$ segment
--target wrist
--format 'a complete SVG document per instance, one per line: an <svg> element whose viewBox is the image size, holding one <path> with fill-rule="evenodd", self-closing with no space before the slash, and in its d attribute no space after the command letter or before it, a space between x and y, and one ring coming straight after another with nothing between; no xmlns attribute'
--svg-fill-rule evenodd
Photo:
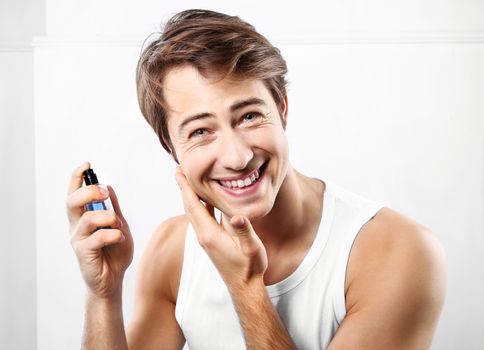
<svg viewBox="0 0 484 350"><path fill-rule="evenodd" d="M103 280L99 281L100 278L94 277L86 280L87 296L89 298L102 300L103 299L110 300L114 300L121 297L124 277L124 272L118 274L108 278L104 282Z"/></svg>
<svg viewBox="0 0 484 350"><path fill-rule="evenodd" d="M96 308L105 309L115 308L122 305L122 288L119 288L112 292L106 295L101 295L90 290L87 290L86 299L88 305L95 305Z"/></svg>
<svg viewBox="0 0 484 350"><path fill-rule="evenodd" d="M257 300L261 298L267 297L267 292L265 284L264 285L263 275L256 275L249 279L244 279L234 280L227 284L229 291L231 294L234 301L240 299L248 301L251 300Z"/></svg>
<svg viewBox="0 0 484 350"><path fill-rule="evenodd" d="M86 297L87 301L84 328L84 333L82 349L127 349L127 344L125 332L122 305L122 294L121 289L115 293L113 293L108 296L101 296L88 290Z"/></svg>

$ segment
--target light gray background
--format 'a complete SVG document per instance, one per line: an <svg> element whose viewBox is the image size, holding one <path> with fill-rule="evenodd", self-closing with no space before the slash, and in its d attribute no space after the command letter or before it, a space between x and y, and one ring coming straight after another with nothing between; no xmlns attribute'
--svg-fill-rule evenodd
<svg viewBox="0 0 484 350"><path fill-rule="evenodd" d="M484 253L484 0L316 1L312 2L246 1L230 4L224 1L185 1L182 6L157 0L125 1L4 0L0 1L0 349L79 349L83 319L84 288L69 241L65 211L65 190L72 169L86 159L91 161L102 182L114 185L135 238L135 260L127 274L124 292L126 322L131 316L134 275L139 257L155 227L166 217L183 211L173 175L176 164L164 153L155 136L138 111L135 93L134 73L142 40L172 13L191 7L208 8L238 15L252 23L281 49L289 64L289 117L288 132L293 166L308 175L330 180L361 194L385 202L433 230L446 247L449 263L449 284L447 300L435 339L433 349L480 349L484 343L484 286L483 279Z"/></svg>

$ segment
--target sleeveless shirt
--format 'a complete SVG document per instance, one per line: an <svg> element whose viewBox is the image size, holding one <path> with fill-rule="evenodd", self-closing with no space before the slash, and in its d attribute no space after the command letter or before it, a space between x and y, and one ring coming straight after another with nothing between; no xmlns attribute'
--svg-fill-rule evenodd
<svg viewBox="0 0 484 350"><path fill-rule="evenodd" d="M346 314L345 299L345 278L348 260L353 243L362 226L372 218L384 205L364 198L331 183L325 182L326 186L323 197L323 211L318 231L310 248L301 263L291 275L276 284L266 286L268 294L286 328L298 349L326 349ZM182 330L190 350L237 350L246 348L242 329L228 289L208 256L199 244L193 228L189 225L186 233L183 264L175 312L176 319Z"/></svg>

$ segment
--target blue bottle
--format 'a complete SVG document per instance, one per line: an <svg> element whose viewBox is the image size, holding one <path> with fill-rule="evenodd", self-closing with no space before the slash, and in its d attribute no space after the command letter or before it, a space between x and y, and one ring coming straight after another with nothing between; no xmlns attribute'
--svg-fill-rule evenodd
<svg viewBox="0 0 484 350"><path fill-rule="evenodd" d="M84 206L87 211L106 210L113 210L111 201L109 197L103 201L96 201L89 203ZM84 181L86 186L91 185L95 185L103 188L108 190L106 185L99 184L98 180L96 175L92 169L88 169L83 172Z"/></svg>

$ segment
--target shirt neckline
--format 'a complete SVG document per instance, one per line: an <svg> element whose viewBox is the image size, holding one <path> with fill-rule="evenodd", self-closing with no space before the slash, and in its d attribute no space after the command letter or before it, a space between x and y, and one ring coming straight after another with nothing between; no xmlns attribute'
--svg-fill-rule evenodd
<svg viewBox="0 0 484 350"><path fill-rule="evenodd" d="M333 216L334 202L334 196L332 192L332 185L325 181L324 180L325 188L323 195L323 209L320 224L315 238L306 255L293 273L283 280L274 284L266 286L270 298L279 296L289 291L298 285L307 277L319 258L328 239Z"/></svg>

